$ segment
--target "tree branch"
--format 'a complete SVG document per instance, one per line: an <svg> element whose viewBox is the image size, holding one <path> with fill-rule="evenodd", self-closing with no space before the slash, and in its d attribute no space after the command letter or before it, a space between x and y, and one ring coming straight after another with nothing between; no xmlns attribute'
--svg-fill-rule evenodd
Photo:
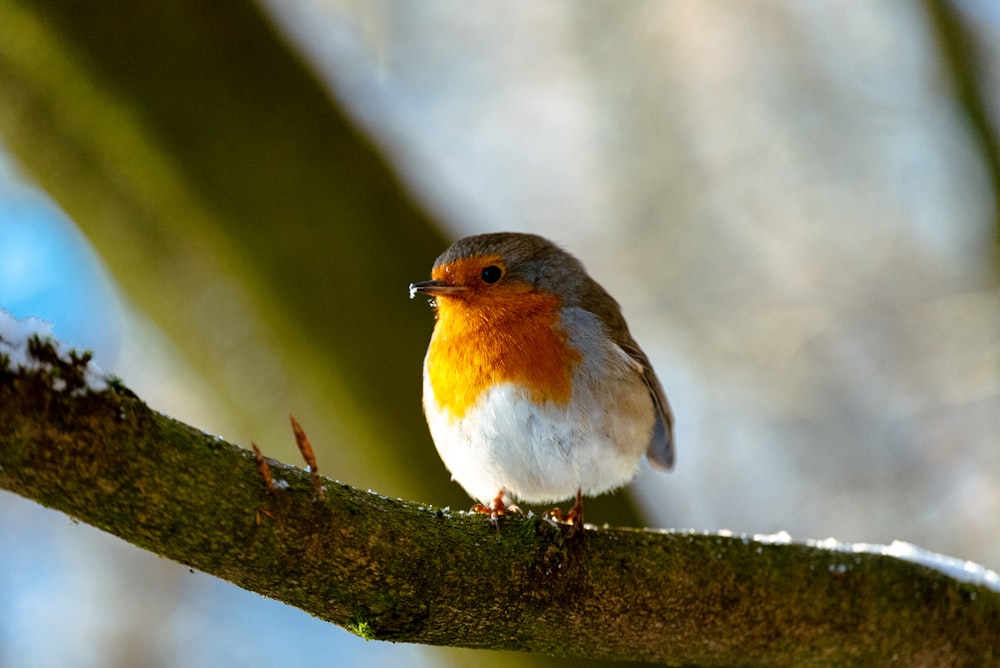
<svg viewBox="0 0 1000 668"><path fill-rule="evenodd" d="M959 582L936 570L882 554L840 552L797 544L777 544L729 536L605 528L576 532L539 518L505 518L498 531L481 517L394 500L323 478L326 499L318 503L307 472L269 460L277 494L268 494L252 452L156 413L117 381L98 391L87 386L88 356L60 356L56 344L35 338L28 365L0 354L0 486L98 527L146 549L299 608L368 638L417 643L542 652L563 656L657 661L680 665L866 665L898 660L899 665L980 666L1000 661L1000 595L986 586Z"/></svg>

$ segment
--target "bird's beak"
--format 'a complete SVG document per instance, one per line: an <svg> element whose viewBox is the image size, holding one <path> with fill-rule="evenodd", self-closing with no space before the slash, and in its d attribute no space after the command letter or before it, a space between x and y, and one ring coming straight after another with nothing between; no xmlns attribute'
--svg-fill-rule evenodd
<svg viewBox="0 0 1000 668"><path fill-rule="evenodd" d="M410 284L409 289L410 299L414 298L418 293L425 294L432 296L456 293L465 290L464 286L451 285L439 280L429 280Z"/></svg>

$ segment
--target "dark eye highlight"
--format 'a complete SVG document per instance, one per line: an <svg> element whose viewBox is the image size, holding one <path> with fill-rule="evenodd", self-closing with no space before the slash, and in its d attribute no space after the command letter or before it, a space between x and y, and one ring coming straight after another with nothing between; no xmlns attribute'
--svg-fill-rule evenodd
<svg viewBox="0 0 1000 668"><path fill-rule="evenodd" d="M495 265L491 265L484 268L481 273L481 278L485 284L493 284L500 280L503 275L503 270L499 267Z"/></svg>

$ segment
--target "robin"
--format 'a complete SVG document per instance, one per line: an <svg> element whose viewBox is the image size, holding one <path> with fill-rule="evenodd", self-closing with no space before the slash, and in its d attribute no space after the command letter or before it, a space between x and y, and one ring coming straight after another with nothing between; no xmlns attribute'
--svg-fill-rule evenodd
<svg viewBox="0 0 1000 668"><path fill-rule="evenodd" d="M635 476L643 452L657 469L670 470L674 464L673 416L662 387L648 359L630 334L617 302L588 275L580 260L539 235L518 233L494 233L466 237L454 243L435 261L429 281L410 284L410 296L429 295L437 318L423 367L423 407L436 448L453 478L478 502L472 510L497 518L517 509L512 502L549 503L575 498L575 504L565 517L556 509L553 516L583 527L583 495L597 495L626 484Z"/></svg>

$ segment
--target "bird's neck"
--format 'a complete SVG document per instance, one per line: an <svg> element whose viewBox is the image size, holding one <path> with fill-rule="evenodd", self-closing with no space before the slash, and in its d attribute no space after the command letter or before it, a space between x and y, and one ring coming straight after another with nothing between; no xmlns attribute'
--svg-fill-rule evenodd
<svg viewBox="0 0 1000 668"><path fill-rule="evenodd" d="M439 299L438 316L427 357L427 370L436 401L457 419L478 402L483 392L497 384L510 383L525 389L536 403L552 402L563 406L571 397L573 368L580 360L580 354L568 344L568 337L562 327L558 297L537 293L526 293L515 298L484 304L462 300Z"/></svg>

